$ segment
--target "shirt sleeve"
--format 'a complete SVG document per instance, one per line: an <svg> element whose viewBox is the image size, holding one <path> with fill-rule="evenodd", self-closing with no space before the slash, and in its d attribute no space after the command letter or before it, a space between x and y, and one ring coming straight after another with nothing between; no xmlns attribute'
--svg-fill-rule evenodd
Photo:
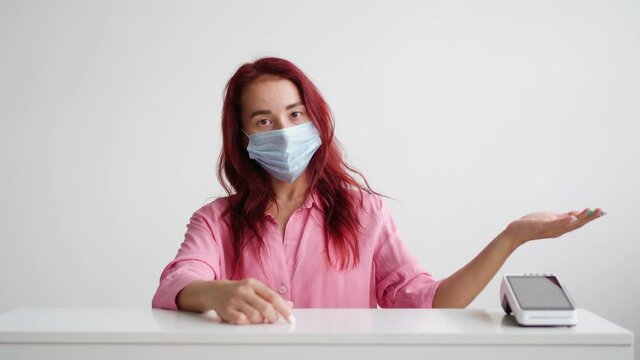
<svg viewBox="0 0 640 360"><path fill-rule="evenodd" d="M412 256L401 238L395 221L387 209L382 199L378 196L379 206L379 218L380 224L377 235L377 243L374 252L374 259L377 301L380 307L385 308L431 308L438 287L442 281L433 279L432 275L421 267L416 258Z"/></svg>
<svg viewBox="0 0 640 360"><path fill-rule="evenodd" d="M169 263L161 273L158 287L152 301L152 308L161 308L173 310L177 310L176 297L183 288L194 280L214 280L220 278L220 254L209 221L198 211L192 215L181 246L174 260Z"/></svg>

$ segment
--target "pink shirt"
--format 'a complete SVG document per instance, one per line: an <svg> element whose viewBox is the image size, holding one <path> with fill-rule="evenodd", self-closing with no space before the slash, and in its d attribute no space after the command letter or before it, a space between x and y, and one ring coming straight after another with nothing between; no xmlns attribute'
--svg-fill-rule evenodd
<svg viewBox="0 0 640 360"><path fill-rule="evenodd" d="M442 280L434 280L429 272L425 271L409 252L399 234L396 224L379 195L364 193L364 204L358 211L364 230L360 238L360 262L358 268L336 271L327 264L324 252L323 218L317 196L314 192L289 218L283 240L275 218L267 212L268 225L263 235L267 251L262 251L263 272L252 251L247 249L244 254L244 264L234 278L230 278L232 262L229 255L232 248L230 229L221 218L226 198L219 198L202 207L193 214L188 225L184 240L174 260L165 267L160 277L160 282L152 301L152 308L177 309L175 298L179 291L194 280L237 279L252 277L260 281L287 300L293 301L296 308L375 308L379 305L383 308L431 308L437 288Z"/></svg>

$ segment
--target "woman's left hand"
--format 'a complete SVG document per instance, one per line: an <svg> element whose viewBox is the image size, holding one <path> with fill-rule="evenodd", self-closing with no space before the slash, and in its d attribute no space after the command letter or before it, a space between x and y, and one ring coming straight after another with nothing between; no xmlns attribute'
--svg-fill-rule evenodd
<svg viewBox="0 0 640 360"><path fill-rule="evenodd" d="M510 223L505 230L506 235L513 239L519 245L523 244L530 240L550 238L555 238L579 228L592 221L606 214L599 207L592 211L588 208L581 211L571 211L560 214L549 212L532 213Z"/></svg>

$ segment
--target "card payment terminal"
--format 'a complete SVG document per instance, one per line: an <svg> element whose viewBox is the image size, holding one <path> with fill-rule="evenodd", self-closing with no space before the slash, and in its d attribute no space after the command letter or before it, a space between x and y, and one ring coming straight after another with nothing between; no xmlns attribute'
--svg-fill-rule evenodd
<svg viewBox="0 0 640 360"><path fill-rule="evenodd" d="M575 305L567 291L560 283L556 275L541 273L523 273L521 274L507 274L503 276L500 292L501 304L505 312L514 316L518 324L524 326L572 326L577 324L577 313Z"/></svg>

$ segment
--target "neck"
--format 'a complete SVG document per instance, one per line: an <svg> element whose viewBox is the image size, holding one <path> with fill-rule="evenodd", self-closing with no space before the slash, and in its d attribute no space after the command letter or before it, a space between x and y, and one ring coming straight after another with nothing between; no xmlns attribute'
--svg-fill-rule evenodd
<svg viewBox="0 0 640 360"><path fill-rule="evenodd" d="M279 203L295 201L303 201L305 197L308 187L307 179L306 174L306 170L292 183L287 182L272 177L271 182L271 186L275 196L277 202Z"/></svg>

